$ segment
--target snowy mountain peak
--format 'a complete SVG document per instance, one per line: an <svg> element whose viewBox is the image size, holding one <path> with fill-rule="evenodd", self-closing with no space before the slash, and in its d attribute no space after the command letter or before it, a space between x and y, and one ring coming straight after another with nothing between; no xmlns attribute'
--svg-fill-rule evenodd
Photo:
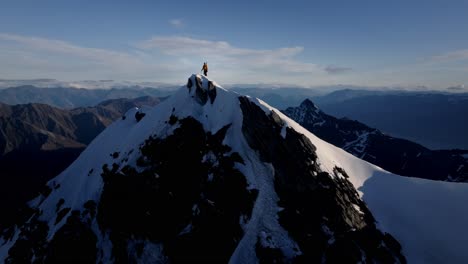
<svg viewBox="0 0 468 264"><path fill-rule="evenodd" d="M327 120L326 116L310 99L306 99L297 107L290 107L285 110L285 112L289 116L294 120L301 124L305 122L313 124L315 126L321 126L325 124Z"/></svg>
<svg viewBox="0 0 468 264"><path fill-rule="evenodd" d="M50 182L41 195L29 203L29 208L18 217L18 223L0 232L0 262L70 262L113 263L127 262L138 263L189 262L271 263L275 262L336 263L350 262L403 263L407 260L423 263L431 262L434 247L439 249L438 257L461 263L468 259L468 253L462 249L467 243L437 244L452 236L467 237L466 187L404 178L389 173L321 140L263 101L225 90L207 77L193 74L179 91L153 108L132 109L98 136L72 165ZM419 211L440 212L427 221L426 214L415 214L415 208ZM454 220L444 232L439 232L446 218ZM447 210L444 203L437 203L434 199L449 201L455 210ZM424 239L429 232L435 240ZM404 188L413 190L399 194Z"/></svg>
<svg viewBox="0 0 468 264"><path fill-rule="evenodd" d="M318 106L314 104L311 100L307 98L307 99L304 100L300 105L301 108L313 109L318 111L319 110Z"/></svg>
<svg viewBox="0 0 468 264"><path fill-rule="evenodd" d="M205 76L199 75L194 73L188 80L187 85L188 90L189 88L189 93L194 97L199 104L203 105L207 103L209 98L209 100L212 105L216 97L216 88L220 87L213 81L212 81Z"/></svg>

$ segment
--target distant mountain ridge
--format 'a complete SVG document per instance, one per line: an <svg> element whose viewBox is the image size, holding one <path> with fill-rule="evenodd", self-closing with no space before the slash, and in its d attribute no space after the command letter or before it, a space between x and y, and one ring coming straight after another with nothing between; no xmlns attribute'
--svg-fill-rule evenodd
<svg viewBox="0 0 468 264"><path fill-rule="evenodd" d="M68 88L75 88L98 89L106 89L119 88L117 89L128 88L136 89L145 88L163 88L172 87L175 85L166 83L158 82L152 82L148 81L144 82L127 81L105 80L93 80L71 81L59 81L61 80L42 78L44 79L16 79L18 80L10 79L0 79L0 89L23 86L34 86L40 88L57 88L61 87Z"/></svg>
<svg viewBox="0 0 468 264"><path fill-rule="evenodd" d="M281 109L300 104L305 98L311 98L321 109L336 117L347 117L358 120L391 135L419 143L431 149L442 149L459 148L468 149L468 123L465 119L468 114L468 93L452 93L441 91L419 91L385 90L378 91L368 90L360 90L355 87L336 86L326 90L324 86L317 90L293 87L271 88L262 88L232 87L232 90L242 94L257 97L269 103L276 108ZM42 103L68 109L85 106L93 106L104 100L120 98L134 98L144 96L164 97L173 94L176 89L170 87L148 88L96 89L58 88L40 88L29 86L24 86L6 89L0 89L0 102L10 104Z"/></svg>
<svg viewBox="0 0 468 264"><path fill-rule="evenodd" d="M136 98L145 96L160 97L168 96L173 93L175 87L161 88L137 88L139 89L126 88L116 89L118 88L106 89L89 89L64 87L46 88L40 88L29 85L27 86L23 86L0 89L0 102L2 102L10 105L34 103L40 103L62 108L72 109L70 108L93 106L105 100L124 98Z"/></svg>
<svg viewBox="0 0 468 264"><path fill-rule="evenodd" d="M89 143L112 122L120 118L129 109L146 105L157 105L161 99L154 97L141 97L134 99L118 99L105 101L95 107L84 107L67 110L58 108L43 104L28 104L12 106L0 103L0 209L2 217L0 221L0 227L5 221L9 221L10 213L15 210L21 204L32 198L41 188L46 181L55 176L73 162Z"/></svg>
<svg viewBox="0 0 468 264"><path fill-rule="evenodd" d="M232 88L237 92L257 97L280 109L298 105L306 98L312 99L316 105L329 114L338 117L348 117L369 125L395 137L403 138L423 145L431 149L450 149L457 148L468 149L468 123L465 118L468 114L468 93L466 89L459 89L455 92L448 92L454 89L440 90L403 90L393 89L373 90L359 89L359 87L330 87L330 90L321 90L317 91L309 89L291 88L260 89L256 88Z"/></svg>
<svg viewBox="0 0 468 264"><path fill-rule="evenodd" d="M0 155L4 155L11 151L20 148L36 148L42 150L52 150L60 148L83 148L93 140L104 128L117 119L130 108L145 105L155 105L161 101L156 97L145 96L133 99L117 99L107 100L93 107L81 107L69 110L61 109L45 104L32 103L12 106L0 103L0 130L2 137L0 137Z"/></svg>
<svg viewBox="0 0 468 264"><path fill-rule="evenodd" d="M333 92L327 95L312 98L317 105L327 113L337 117L347 117L362 122L394 136L417 142L431 149L446 149L457 148L468 149L468 124L467 120L468 112L468 93L426 92L395 92L375 91L343 90Z"/></svg>
<svg viewBox="0 0 468 264"><path fill-rule="evenodd" d="M438 180L455 181L468 182L468 161L462 156L468 154L468 151L458 150L444 150L434 151L426 148L416 143L410 141L389 136L374 128L368 126L357 121L344 118L340 119L334 117L323 112L311 101L307 99L298 107L290 107L283 111L287 115L308 130L324 140L351 153L351 154L381 167L396 174Z"/></svg>

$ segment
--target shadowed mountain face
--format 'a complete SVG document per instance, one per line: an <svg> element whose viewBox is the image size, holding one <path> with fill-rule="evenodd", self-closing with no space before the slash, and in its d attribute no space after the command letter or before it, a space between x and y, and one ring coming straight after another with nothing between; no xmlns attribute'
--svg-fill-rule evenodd
<svg viewBox="0 0 468 264"><path fill-rule="evenodd" d="M315 105L309 100L305 100L299 107L291 107L286 109L284 113L310 131L324 140L346 150L352 154L358 157L381 167L396 174L429 179L451 181L468 181L468 162L462 155L468 153L468 151L456 150L445 150L433 151L413 142L388 136L376 129L367 126L357 121L346 119L339 119L324 113Z"/></svg>
<svg viewBox="0 0 468 264"><path fill-rule="evenodd" d="M135 99L119 99L106 101L94 107L80 108L69 110L61 109L42 104L10 105L0 104L0 209L2 213L0 224L8 220L9 212L15 211L17 206L32 198L39 192L46 181L58 174L71 164L92 140L112 122L122 116L124 112L133 107L139 107L143 105L156 105L160 99L152 97L143 97Z"/></svg>

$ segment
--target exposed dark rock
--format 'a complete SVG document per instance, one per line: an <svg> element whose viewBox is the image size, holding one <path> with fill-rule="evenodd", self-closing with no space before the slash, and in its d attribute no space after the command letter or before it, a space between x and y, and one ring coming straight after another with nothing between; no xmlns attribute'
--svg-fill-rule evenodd
<svg viewBox="0 0 468 264"><path fill-rule="evenodd" d="M135 118L138 123L146 114L142 112L139 111L135 113Z"/></svg>
<svg viewBox="0 0 468 264"><path fill-rule="evenodd" d="M277 248L266 247L262 246L260 242L259 243L260 238L258 238L258 240L256 244L256 254L260 264L280 263L284 263L287 262L281 250Z"/></svg>
<svg viewBox="0 0 468 264"><path fill-rule="evenodd" d="M178 117L172 114L171 115L169 119L169 122L167 122L171 125L173 125L178 121Z"/></svg>
<svg viewBox="0 0 468 264"><path fill-rule="evenodd" d="M44 185L40 192L40 195L44 197L44 199L48 197L52 191L52 190L48 185Z"/></svg>
<svg viewBox="0 0 468 264"><path fill-rule="evenodd" d="M48 227L47 223L39 220L37 212L30 220L21 227L21 231L18 238L15 243L8 252L9 256L4 262L8 264L19 263L31 263L32 258L34 255L36 264L42 262L46 252Z"/></svg>
<svg viewBox="0 0 468 264"><path fill-rule="evenodd" d="M34 216L35 216L39 215L39 211L30 207L26 204L24 204L18 208L17 211L8 217L8 221L5 221L5 225L1 227L0 228L0 236L1 238L2 236L5 241L12 239L13 237L16 226L21 223L25 223L26 221ZM1 216L6 218L8 216Z"/></svg>
<svg viewBox="0 0 468 264"><path fill-rule="evenodd" d="M50 243L47 251L47 255L45 259L45 263L96 263L97 248L96 247L97 237L86 222L81 219L79 211L72 211L71 215L67 218L67 221L57 232Z"/></svg>
<svg viewBox="0 0 468 264"><path fill-rule="evenodd" d="M198 103L202 105L205 105L208 99L208 94L206 90L202 87L201 79L198 76L195 78L196 80L195 84L196 82L195 98Z"/></svg>
<svg viewBox="0 0 468 264"><path fill-rule="evenodd" d="M55 234L50 242L47 241L48 227L47 223L38 219L39 213L35 212L33 216L25 223L21 227L19 237L8 252L8 257L4 263L96 263L96 255L97 251L96 246L97 239L90 227L90 222L84 222L80 217L80 211L72 211L66 222ZM65 208L60 211L57 216L57 224L70 210L70 208Z"/></svg>
<svg viewBox="0 0 468 264"><path fill-rule="evenodd" d="M111 156L114 160L115 159L119 157L119 152L115 152L111 154Z"/></svg>
<svg viewBox="0 0 468 264"><path fill-rule="evenodd" d="M210 102L212 105L215 99L217 94L216 89L216 88L212 82L211 80L208 84L208 97L210 98Z"/></svg>
<svg viewBox="0 0 468 264"><path fill-rule="evenodd" d="M64 217L68 214L69 211L70 213L71 208L64 208L58 212L56 217L55 224L58 224L63 218Z"/></svg>
<svg viewBox="0 0 468 264"><path fill-rule="evenodd" d="M57 203L56 206L56 212L58 212L61 208L65 201L62 197Z"/></svg>
<svg viewBox="0 0 468 264"><path fill-rule="evenodd" d="M143 170L136 170L129 166L119 169L115 165L111 171L107 166L103 166L104 189L98 207L97 220L102 229L110 231L110 238L113 244L113 253L117 262L127 262L130 255L126 252L129 238L146 239L163 243L164 253L173 262L190 261L206 261L227 262L243 233L239 221L241 216L249 217L257 192L253 190L247 190L247 184L244 175L234 168L235 162L241 162L242 158L237 154L226 155L232 149L222 143L229 126L224 127L214 134L204 132L202 124L192 118L186 118L178 121L180 125L173 134L164 139L150 137L141 148L142 157L136 162ZM212 174L212 179L208 179L208 174Z"/></svg>
<svg viewBox="0 0 468 264"><path fill-rule="evenodd" d="M207 88L203 88L202 83L202 79L197 75L195 78L195 99L199 104L204 105L207 103L208 99L210 99L210 103L213 104L217 94L215 85L214 85L212 81L208 81ZM191 92L191 89L193 85L192 80L190 77L187 86L189 88L189 92Z"/></svg>
<svg viewBox="0 0 468 264"><path fill-rule="evenodd" d="M193 85L193 83L191 79L192 78L189 78L187 83L187 87L189 90L190 93L191 91L191 89Z"/></svg>
<svg viewBox="0 0 468 264"><path fill-rule="evenodd" d="M93 219L96 215L97 206L95 201L93 200L88 200L84 205L85 210L83 212L84 217L85 215L89 214L90 218Z"/></svg>
<svg viewBox="0 0 468 264"><path fill-rule="evenodd" d="M356 263L364 259L368 262L393 263L405 261L395 240L387 244L388 238L376 228L373 216L359 197L355 189L345 176L339 177L321 171L317 163L316 148L305 136L290 128L286 128L286 138L282 137L280 133L283 125L275 113L268 115L258 106L245 97L239 97L243 114L243 133L251 148L258 151L262 160L273 164L275 175L275 188L280 200L278 205L284 209L279 214L280 223L298 244L303 254L295 260L299 262L312 263L322 263L323 260L335 263L340 257L350 263ZM336 168L334 173L347 174L342 168Z"/></svg>

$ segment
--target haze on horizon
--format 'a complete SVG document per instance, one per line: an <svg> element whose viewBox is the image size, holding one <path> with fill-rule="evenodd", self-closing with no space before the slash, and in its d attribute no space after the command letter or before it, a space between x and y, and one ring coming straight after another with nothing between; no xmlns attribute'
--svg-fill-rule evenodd
<svg viewBox="0 0 468 264"><path fill-rule="evenodd" d="M434 0L424 1L231 1L106 1L62 1L58 0L30 1L3 1L0 11L0 79L27 79L50 78L67 81L86 80L107 80L150 81L168 83L179 83L192 73L199 71L204 60L209 62L209 75L222 84L245 83L275 83L308 86L347 84L361 86L397 86L412 87L425 86L438 89L468 84L468 37L466 33L468 2L455 0L448 2Z"/></svg>

